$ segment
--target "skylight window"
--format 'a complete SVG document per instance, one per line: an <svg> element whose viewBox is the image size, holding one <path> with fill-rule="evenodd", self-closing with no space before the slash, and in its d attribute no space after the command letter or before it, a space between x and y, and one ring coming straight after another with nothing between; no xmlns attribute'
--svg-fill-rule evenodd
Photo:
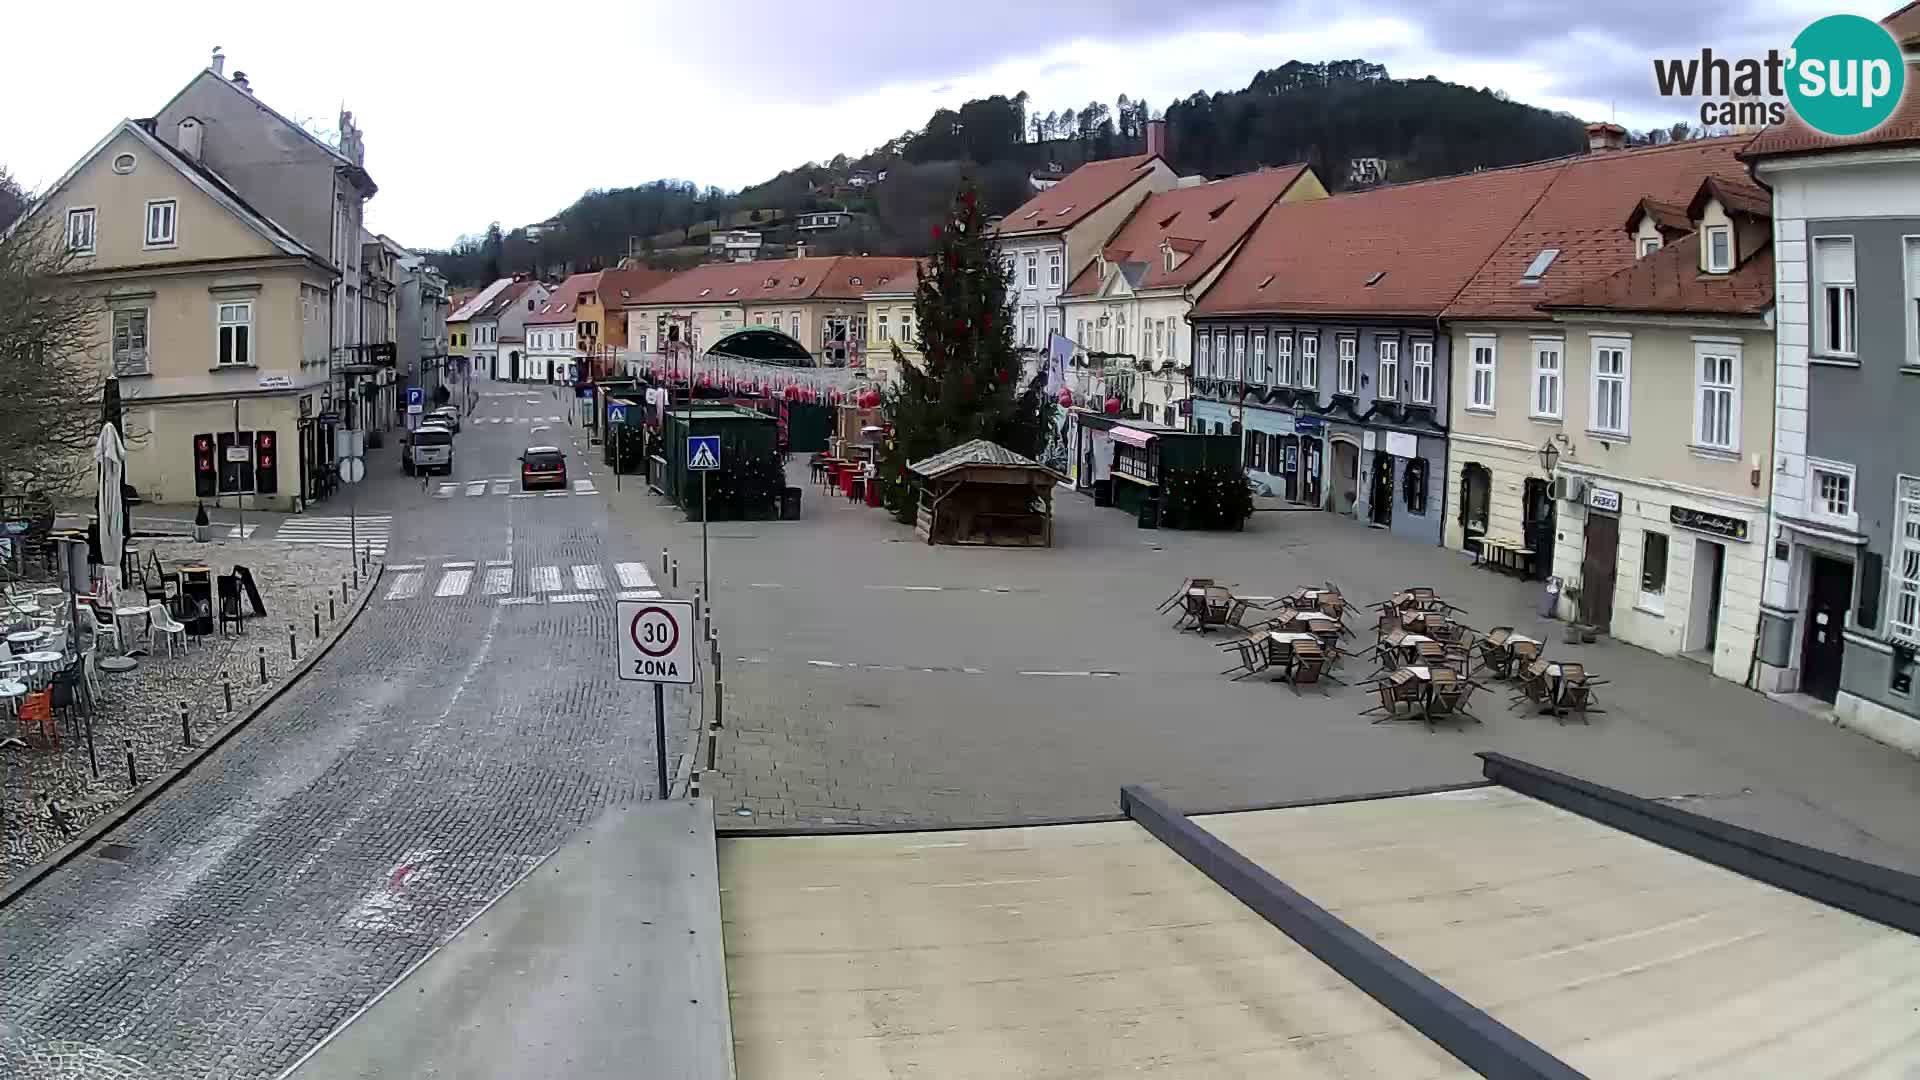
<svg viewBox="0 0 1920 1080"><path fill-rule="evenodd" d="M1058 212L1063 216L1072 212L1074 208L1074 204L1069 204Z"/></svg>
<svg viewBox="0 0 1920 1080"><path fill-rule="evenodd" d="M1163 230L1169 228L1179 218L1177 213L1168 217L1158 222L1158 227Z"/></svg>
<svg viewBox="0 0 1920 1080"><path fill-rule="evenodd" d="M1232 200L1229 200L1209 212L1209 220L1216 220L1224 214L1232 205Z"/></svg>
<svg viewBox="0 0 1920 1080"><path fill-rule="evenodd" d="M737 295L739 291L738 287L734 287L729 289L726 295L730 297Z"/></svg>
<svg viewBox="0 0 1920 1080"><path fill-rule="evenodd" d="M1274 279L1275 275L1269 274L1261 282L1258 287L1260 290L1266 288Z"/></svg>
<svg viewBox="0 0 1920 1080"><path fill-rule="evenodd" d="M1032 219L1038 216L1039 210L1035 209L1030 211L1023 217L1026 219Z"/></svg>
<svg viewBox="0 0 1920 1080"><path fill-rule="evenodd" d="M1365 284L1369 288L1376 286L1386 275L1387 271L1378 271L1370 275Z"/></svg>
<svg viewBox="0 0 1920 1080"><path fill-rule="evenodd" d="M1560 252L1558 248L1547 248L1540 251L1528 266L1523 274L1522 284L1537 284L1552 264Z"/></svg>
<svg viewBox="0 0 1920 1080"><path fill-rule="evenodd" d="M701 297L706 297L712 292L711 288L703 288L698 295Z"/></svg>

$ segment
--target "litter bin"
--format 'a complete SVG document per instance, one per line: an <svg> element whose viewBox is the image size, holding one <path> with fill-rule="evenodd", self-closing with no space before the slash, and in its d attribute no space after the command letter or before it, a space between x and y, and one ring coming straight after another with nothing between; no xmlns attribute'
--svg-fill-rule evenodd
<svg viewBox="0 0 1920 1080"><path fill-rule="evenodd" d="M1138 527L1144 529L1156 529L1160 528L1161 508L1161 495L1157 487L1148 491L1142 498L1138 516Z"/></svg>
<svg viewBox="0 0 1920 1080"><path fill-rule="evenodd" d="M1541 602L1540 615L1544 618L1553 618L1557 610L1557 605L1562 589L1562 579L1558 576L1551 576L1545 581Z"/></svg>
<svg viewBox="0 0 1920 1080"><path fill-rule="evenodd" d="M780 504L780 520L798 520L801 515L801 499L802 489L797 486L788 486L783 489Z"/></svg>

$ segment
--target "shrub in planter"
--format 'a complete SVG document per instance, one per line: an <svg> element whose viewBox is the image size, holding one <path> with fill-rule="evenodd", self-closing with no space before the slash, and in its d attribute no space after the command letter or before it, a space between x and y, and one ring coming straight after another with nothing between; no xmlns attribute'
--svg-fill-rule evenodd
<svg viewBox="0 0 1920 1080"><path fill-rule="evenodd" d="M1239 468L1215 464L1189 468L1166 470L1162 477L1163 521L1171 527L1193 529L1239 529L1252 512L1252 495Z"/></svg>

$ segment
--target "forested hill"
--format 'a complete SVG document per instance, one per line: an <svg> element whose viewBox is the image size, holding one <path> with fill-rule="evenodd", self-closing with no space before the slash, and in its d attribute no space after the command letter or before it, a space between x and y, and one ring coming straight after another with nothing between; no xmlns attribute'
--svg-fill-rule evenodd
<svg viewBox="0 0 1920 1080"><path fill-rule="evenodd" d="M1395 80L1381 64L1351 60L1313 64L1294 61L1257 74L1244 90L1194 94L1161 110L1130 96L1045 112L1024 93L970 101L955 110L939 109L927 122L862 155L803 165L735 194L678 180L590 191L555 217L534 244L524 230L495 227L435 257L456 284L471 285L520 269L552 274L611 265L630 252L653 265L685 266L702 258L707 235L717 228L756 227L771 245L792 245L794 215L823 210L849 211L850 225L808 237L810 253L918 254L964 173L976 177L990 213L1006 213L1032 194L1028 173L1143 150L1148 119L1168 121L1169 155L1177 172L1217 177L1286 162L1309 161L1331 190L1347 188L1354 159L1378 159L1391 183L1575 153L1585 146L1581 119L1514 102L1497 92L1430 79Z"/></svg>

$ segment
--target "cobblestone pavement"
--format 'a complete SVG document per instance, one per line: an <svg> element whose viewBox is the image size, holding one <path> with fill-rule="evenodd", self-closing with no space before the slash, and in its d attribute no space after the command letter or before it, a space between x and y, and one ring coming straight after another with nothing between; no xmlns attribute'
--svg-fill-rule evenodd
<svg viewBox="0 0 1920 1080"><path fill-rule="evenodd" d="M803 521L714 525L715 618L724 642L727 714L716 775L705 780L724 827L1038 820L1114 813L1122 783L1148 782L1184 808L1211 809L1477 780L1476 751L1495 750L1837 851L1920 871L1920 762L1709 675L1704 667L1620 644L1560 645L1560 625L1537 616L1540 588L1471 567L1468 558L1313 511L1260 513L1242 534L1138 530L1125 515L1064 491L1057 501L1057 545L1051 550L930 549L884 515L807 489ZM1471 626L1514 625L1549 642L1549 655L1580 659L1613 683L1601 691L1609 711L1585 725L1509 711L1503 684L1476 702L1484 724L1429 732L1416 723L1373 724L1355 714L1373 703L1354 687L1295 695L1286 685L1221 678L1229 662L1207 641L1177 631L1153 610L1186 576L1211 575L1261 595L1334 579L1358 602L1379 601L1403 585L1430 584L1465 605ZM698 532L643 501L621 503L626 521L668 531L677 552L698 552Z"/></svg>
<svg viewBox="0 0 1920 1080"><path fill-rule="evenodd" d="M197 744L230 721L220 675L227 675L232 687L232 716L240 716L283 683L297 662L289 653L286 629L294 625L302 658L316 646L311 614L318 603L323 642L347 616L356 593L343 602L342 583L352 588L347 551L304 551L257 542L144 539L135 541L142 558L156 555L168 568L190 561L204 562L218 575L238 564L249 567L262 593L269 617L248 622L248 632L240 636L213 635L168 653L163 645L142 658L134 672L99 675L101 699L91 723L101 772L94 776L85 739L63 722L59 749L4 750L4 846L0 848L0 887L20 870L35 863L131 795L125 758L131 749L142 785L193 751L183 741L178 708L185 701ZM129 619L127 644L136 650L147 647L140 637L144 619ZM57 827L48 810L56 801L67 818L66 832ZM265 648L267 679L262 684L257 649ZM124 604L142 603L138 590L122 594Z"/></svg>
<svg viewBox="0 0 1920 1080"><path fill-rule="evenodd" d="M505 605L476 591L435 604L386 602L380 593L336 647L267 711L136 816L0 913L0 1077L273 1077L457 928L491 898L608 805L651 795L652 717L612 673L611 593L577 603ZM439 500L402 477L387 450L374 457L361 507L394 515L389 561L507 561L521 581L535 563L579 565L645 554L641 536L610 537L601 500ZM460 436L461 473L507 476L526 436L502 424ZM516 399L490 399L480 411L532 408ZM678 732L688 706L675 695Z"/></svg>

